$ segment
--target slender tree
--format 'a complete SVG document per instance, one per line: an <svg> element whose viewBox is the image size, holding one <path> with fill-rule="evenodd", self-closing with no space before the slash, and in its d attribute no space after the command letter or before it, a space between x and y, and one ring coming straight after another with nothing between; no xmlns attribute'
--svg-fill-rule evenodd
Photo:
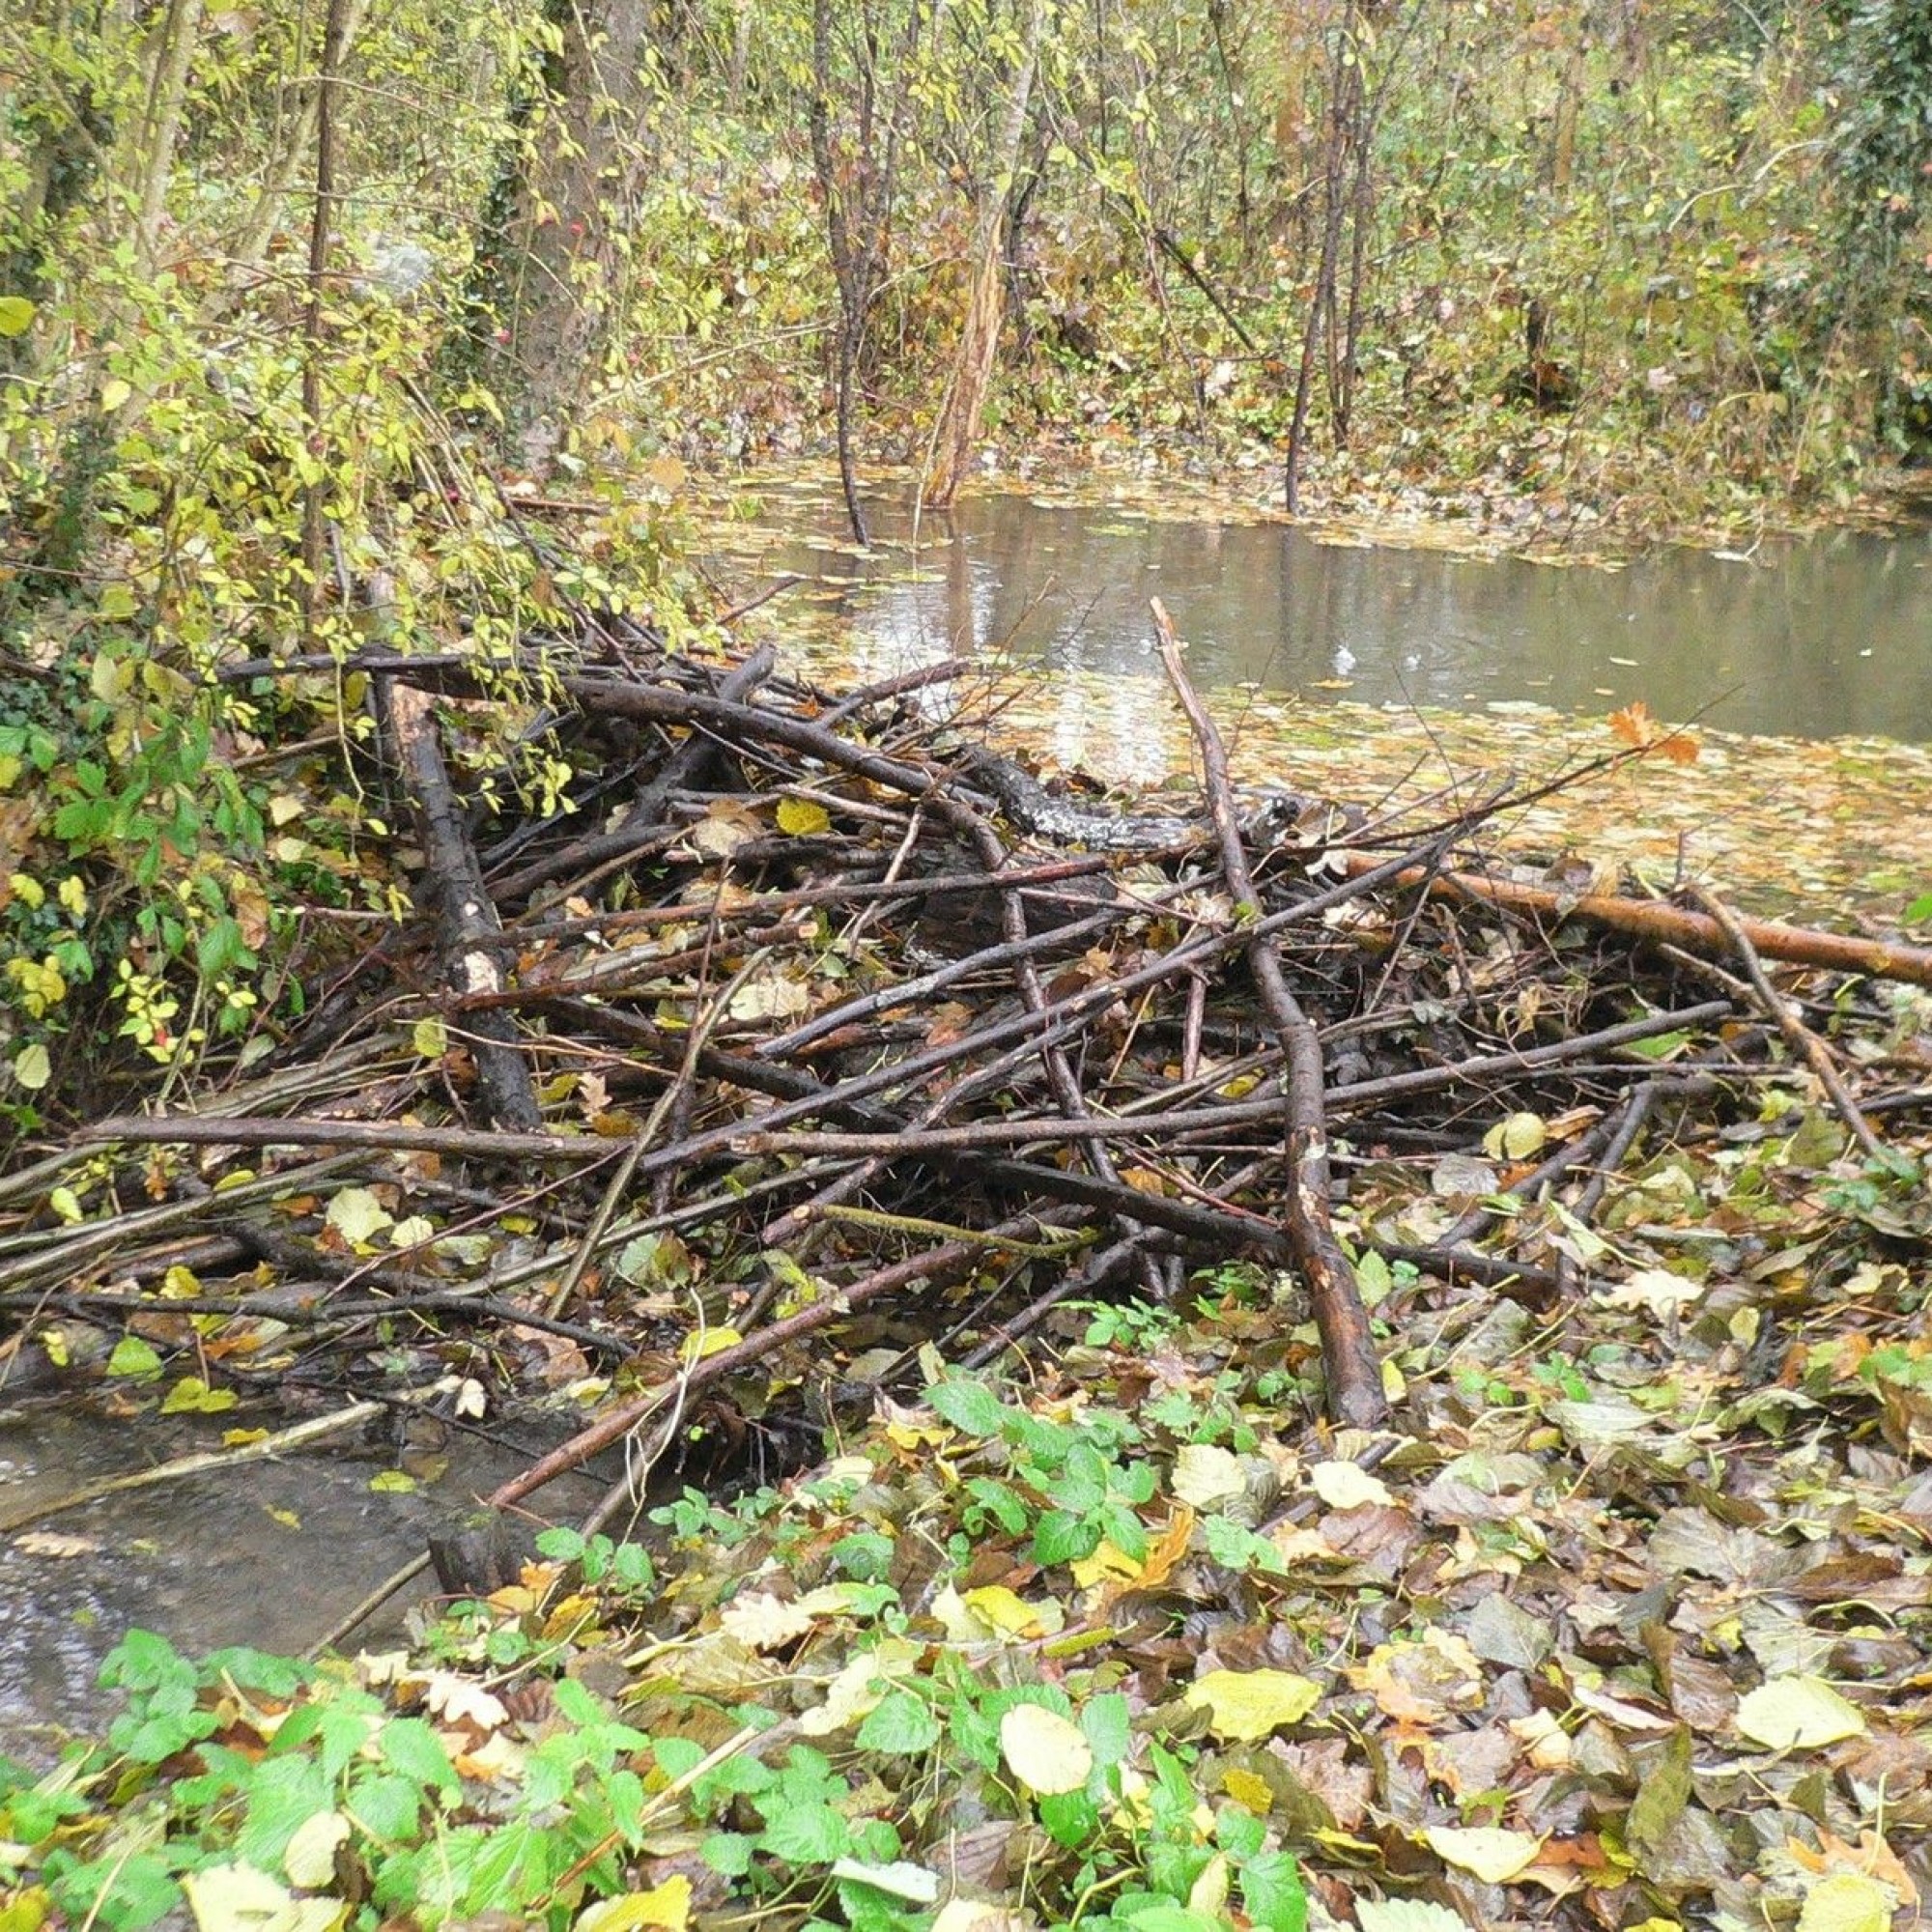
<svg viewBox="0 0 1932 1932"><path fill-rule="evenodd" d="M912 71L920 43L921 14L918 0L913 0L895 26L886 0L867 0L850 12L834 8L833 0L813 0L811 91L809 113L810 143L838 300L833 341L837 440L842 490L855 541L866 546L868 534L857 484L854 422L858 376L870 310L885 274L902 148L909 124ZM846 27L842 63L838 21Z"/></svg>
<svg viewBox="0 0 1932 1932"><path fill-rule="evenodd" d="M1025 135L1046 15L1045 0L1028 0L1018 49L1009 76L990 175L980 185L970 261L971 277L965 316L953 371L934 432L931 457L921 495L925 504L947 508L969 469L997 355L1006 294L1004 232Z"/></svg>

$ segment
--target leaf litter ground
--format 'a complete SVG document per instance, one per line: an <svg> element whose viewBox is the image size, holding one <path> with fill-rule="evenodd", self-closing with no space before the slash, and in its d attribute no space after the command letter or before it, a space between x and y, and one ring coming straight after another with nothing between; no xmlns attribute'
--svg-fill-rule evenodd
<svg viewBox="0 0 1932 1932"><path fill-rule="evenodd" d="M437 810L438 749L462 744L476 684L461 663L370 668L440 701L393 724L416 832L392 857L419 915L388 947L356 958L272 1060L142 1116L93 1122L8 1181L0 1285L22 1372L100 1355L123 1402L212 1410L272 1391L325 1430L361 1408L428 1409L451 1428L544 1388L578 1435L497 1495L485 1558L451 1557L456 1598L409 1655L190 1661L137 1634L109 1665L130 1707L102 1746L9 1780L6 1923L141 1924L186 1905L201 1924L822 1924L971 1932L1063 1924L1433 1932L1499 1924L1790 1926L1833 1932L1912 1923L1932 1875L1932 1344L1926 1337L1927 960L1899 947L1864 975L1791 963L1706 896L1662 940L1581 916L1639 857L1613 831L1675 798L1707 829L1735 773L1690 780L1637 717L1592 783L1614 802L1582 841L1543 781L1422 779L1331 745L1337 800L1222 791L1246 887L1195 800L1103 801L988 756L993 693L937 719L922 678L841 699L752 660L709 665L597 632L541 668L560 745L585 779L579 814L466 824ZM503 1520L542 1513L550 1474L613 1444L630 1459L596 1514L505 1556ZM1301 1150L1268 960L1320 1049L1324 1185L1309 1203ZM1354 1417L1321 1284L1325 1236L1340 1244L1377 1375ZM1535 867L1495 845L1508 825L1590 853ZM470 863L488 909L442 888ZM1482 881L1545 895L1499 906Z"/></svg>

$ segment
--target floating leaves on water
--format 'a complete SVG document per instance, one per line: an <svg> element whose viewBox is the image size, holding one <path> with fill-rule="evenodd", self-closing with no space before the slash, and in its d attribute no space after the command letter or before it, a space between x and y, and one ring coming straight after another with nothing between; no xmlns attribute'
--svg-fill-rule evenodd
<svg viewBox="0 0 1932 1932"><path fill-rule="evenodd" d="M1607 723L1612 733L1626 745L1648 753L1654 753L1676 765L1690 765L1698 759L1701 748L1696 737L1691 733L1662 725L1653 715L1644 701L1640 699L1609 715Z"/></svg>
<svg viewBox="0 0 1932 1932"><path fill-rule="evenodd" d="M13 1548L23 1554L51 1559L69 1559L97 1552L103 1547L97 1538L46 1530L26 1530L13 1540Z"/></svg>

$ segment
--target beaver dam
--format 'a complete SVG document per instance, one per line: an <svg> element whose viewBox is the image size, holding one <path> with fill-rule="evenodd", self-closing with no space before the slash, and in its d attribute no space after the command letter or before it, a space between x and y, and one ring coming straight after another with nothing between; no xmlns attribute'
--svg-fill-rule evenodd
<svg viewBox="0 0 1932 1932"><path fill-rule="evenodd" d="M1887 1023L1885 981L1932 984L1932 953L1901 943L1747 922L1704 894L1683 904L1591 894L1485 852L1488 821L1567 781L1376 819L1340 800L1237 795L1160 607L1164 664L1198 740L1206 786L1189 812L1058 795L985 743L988 718L910 701L965 674L951 663L839 696L777 678L769 651L727 665L590 647L560 678L566 739L601 772L593 810L469 832L441 748L478 693L460 660L370 656L399 791L420 840L417 915L350 962L262 1070L196 1103L89 1122L76 1145L121 1150L126 1208L74 1228L38 1225L59 1159L16 1177L0 1305L29 1322L130 1323L161 1349L196 1349L215 1319L225 1377L327 1387L458 1356L499 1401L533 1368L552 1384L596 1368L637 1391L495 1499L509 1503L657 1414L708 1414L728 1438L810 1436L785 1403L733 1401L747 1374L800 1394L834 1361L864 1357L878 1387L911 1377L919 1345L980 1363L1016 1349L1058 1302L1119 1289L1170 1302L1194 1271L1251 1257L1279 1267L1283 1350L1314 1413L1371 1427L1388 1414L1360 1273L1407 1264L1406 1296L1471 1281L1545 1307L1587 1284L1590 1217L1637 1146L1728 1131L1804 1067L1858 1146L1876 1152L1873 1122L1924 1103L1872 1065L1855 1094L1813 1021ZM1805 969L1805 999L1772 987L1777 967Z"/></svg>
<svg viewBox="0 0 1932 1932"><path fill-rule="evenodd" d="M511 1407L547 1407L562 1439L486 1498L497 1515L437 1539L443 1587L544 1624L544 1581L497 1526L557 1516L587 1534L681 1486L725 1499L877 1452L868 1495L922 1475L924 1513L947 1489L921 1444L952 1440L974 1477L971 1533L915 1536L881 1501L851 1533L884 1540L878 1586L896 1590L908 1630L946 1645L1019 1640L928 1625L955 1561L981 1599L1074 1566L1065 1613L1092 1624L1082 1672L1051 1664L1033 1637L1001 1667L1080 1688L1094 1671L1152 1721L1197 1662L1219 1655L1315 1668L1386 1637L1407 1613L1336 1613L1399 1583L1360 1525L1422 1532L1421 1487L1478 1445L1577 1460L1556 1472L1612 1512L1718 1510L1727 1538L1764 1516L1719 1492L1771 1483L1774 1425L1803 1406L1842 1476L1902 1523L1922 1385L1828 1424L1802 1348L1855 1343L1860 1361L1921 1350L1930 952L1886 935L1765 923L1688 889L1675 899L1622 895L1496 848L1491 828L1533 798L1559 800L1566 778L1373 810L1347 799L1238 790L1158 606L1151 622L1197 749L1198 786L1150 807L1045 779L993 746L997 707L957 664L838 694L781 675L768 651L716 663L668 653L648 632L599 625L530 668L573 767L577 810L468 810L451 785L468 720L491 702L469 660L370 654L394 823L412 827L413 912L343 955L304 1018L246 1071L79 1124L1 1182L0 1299L16 1401L31 1404L105 1363L124 1406L234 1397L270 1431L125 1481L225 1481L392 1409L468 1430ZM1148 1482L1061 1501L1029 1544L1001 1498L1038 1475L1037 1444L946 1393L963 1375L1029 1392L1076 1425L1099 1381L1129 1409L1197 1350L1243 1416L1231 1491L1203 1489L1206 1439L1179 1453L1172 1507ZM731 1624L744 1680L681 1684L670 1646L626 1694L684 1711L682 1736L753 1750L716 1734L717 1695L757 1702L775 1652L802 1672L774 1709L808 1708L855 1637L788 1610L781 1639ZM687 1535L657 1559L672 1566L650 1627L697 1640L735 1592L800 1597L805 1560L767 1540L732 1552ZM1318 1888L1340 1831L1358 1859L1398 1829L1332 1780L1269 1825ZM1624 1392L1678 1369L1731 1403L1729 1447L1642 1446L1662 1410ZM1306 1605L1287 1581L1236 1580L1248 1558L1203 1525L1225 1504L1256 1548L1317 1563ZM1605 1544L1520 1555L1509 1574L1552 1627L1558 1571L1595 1575ZM940 1861L969 1824L935 1803L902 1825L908 1853ZM1601 1612L1594 1658L1658 1655L1660 1598L1641 1634ZM1321 1784L1306 1753L1237 1787L1265 1812L1268 1783ZM55 1211L55 1191L87 1172L107 1187L78 1223ZM1141 1577L1154 1608L1105 1615L1086 1599ZM613 1445L599 1502L553 1484ZM1366 1731L1417 1720L1415 1698L1349 1709ZM110 1483L13 1510L6 1527L42 1524ZM1628 1807L1640 1772L1592 1774L1605 1816ZM1046 1881L1012 1848L982 1895ZM1854 1842L1859 1806L1822 1791L1834 1829ZM1415 1818L1460 1819L1454 1801L1417 1788ZM1889 1556L1844 1589L1904 1588ZM626 1853L620 1884L644 1883L657 1853ZM1689 755L1685 740L1634 745L1618 757ZM301 674L306 665L237 667L239 682ZM1650 1586L1634 1557L1601 1590ZM1628 1708L1605 1694L1593 1722L1614 1730Z"/></svg>

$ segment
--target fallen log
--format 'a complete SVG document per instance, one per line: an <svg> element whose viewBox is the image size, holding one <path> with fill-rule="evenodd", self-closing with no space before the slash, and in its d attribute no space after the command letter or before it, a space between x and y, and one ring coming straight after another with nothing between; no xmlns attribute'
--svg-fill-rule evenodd
<svg viewBox="0 0 1932 1932"><path fill-rule="evenodd" d="M505 982L505 951L502 929L450 785L440 744L432 700L418 688L384 674L377 679L378 707L395 762L407 780L411 807L424 848L424 862L414 889L419 911L433 922L446 982L457 998L501 992ZM467 1038L476 1068L476 1085L487 1119L513 1131L539 1128L542 1120L513 1017L506 1011L477 1011L466 1020Z"/></svg>

